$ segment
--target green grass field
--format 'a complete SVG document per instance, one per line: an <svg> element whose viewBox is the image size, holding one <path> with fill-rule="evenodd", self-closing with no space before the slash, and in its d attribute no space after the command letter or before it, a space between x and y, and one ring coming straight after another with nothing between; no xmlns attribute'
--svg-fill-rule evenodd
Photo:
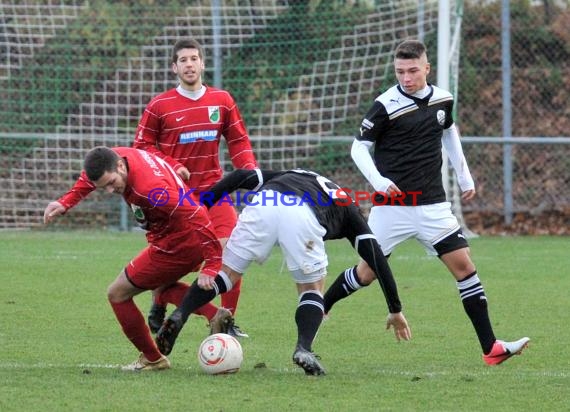
<svg viewBox="0 0 570 412"><path fill-rule="evenodd" d="M476 337L460 303L454 281L437 259L428 257L416 243L405 243L391 258L406 316L412 327L413 341L397 343L392 333L385 331L386 304L376 283L338 304L321 328L313 349L321 356L328 375L319 378L308 377L290 361L296 337L294 316L297 300L293 282L283 267L278 249L264 266L253 265L245 276L237 323L252 336L242 341L245 359L239 374L214 377L202 374L196 360L197 347L208 331L204 319L191 317L170 357L174 368L160 373L131 374L118 371L118 365L132 362L138 355L122 333L106 300L106 288L125 264L145 243L143 233L69 232L0 232L1 313L0 344L0 411L12 411L355 411L568 411L570 379L569 332L568 324L570 280L567 237L530 237L480 238L471 240L472 252L489 300L491 317L498 337L510 340L530 335L532 344L523 354L497 367L484 366ZM328 242L330 263L328 281L332 282L340 271L358 261L347 241ZM148 292L136 298L145 315L150 303Z"/></svg>

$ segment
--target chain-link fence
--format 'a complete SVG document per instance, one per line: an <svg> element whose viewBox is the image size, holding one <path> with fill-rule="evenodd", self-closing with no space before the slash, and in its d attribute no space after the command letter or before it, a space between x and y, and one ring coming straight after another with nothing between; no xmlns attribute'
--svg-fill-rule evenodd
<svg viewBox="0 0 570 412"><path fill-rule="evenodd" d="M39 227L44 206L69 188L80 168L83 154L95 144L130 145L143 107L156 94L176 85L169 63L171 47L178 38L195 37L206 47L206 83L221 86L233 94L245 119L260 166L272 168L306 167L316 169L357 190L366 184L349 157L350 142L346 139L357 131L362 117L376 95L393 84L392 51L401 40L410 37L422 37L428 46L434 77L437 70L438 0L348 1L288 0L153 1L10 0L0 4L0 203L0 228ZM570 7L567 1L511 1L513 136L559 137L568 135L570 78ZM515 219L510 229L503 222L503 145L496 143L477 144L465 141L464 148L479 189L479 200L462 206L468 222L479 232L517 229L520 233L532 233L532 222L539 222L546 232L565 233L569 225L569 144L513 144L513 192ZM464 136L502 137L501 58L501 1L467 1L452 8L452 23L462 22L456 119ZM125 210L120 208L118 199L96 194L55 225L125 226Z"/></svg>
<svg viewBox="0 0 570 412"><path fill-rule="evenodd" d="M462 206L469 226L477 231L499 233L510 231L526 233L568 233L570 225L570 195L567 190L570 182L569 142L546 143L555 140L544 138L567 136L570 124L570 107L567 102L570 91L570 30L569 1L510 1L510 64L511 80L509 89L512 119L507 125L515 139L513 145L504 145L500 139L473 139L463 145L480 193L478 199ZM503 66L506 53L503 49L505 21L502 2L466 2L463 19L461 62L459 76L458 121L464 136L503 137L505 113ZM501 211L514 214L512 224L506 228ZM541 137L543 144L539 144L528 137Z"/></svg>

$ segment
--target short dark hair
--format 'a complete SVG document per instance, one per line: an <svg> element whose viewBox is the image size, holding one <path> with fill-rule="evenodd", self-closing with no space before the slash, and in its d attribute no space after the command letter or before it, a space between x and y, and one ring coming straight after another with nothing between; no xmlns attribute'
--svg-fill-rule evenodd
<svg viewBox="0 0 570 412"><path fill-rule="evenodd" d="M172 63L176 63L178 58L178 52L182 49L197 49L200 59L204 60L204 54L203 49L201 45L197 40L193 39L183 39L177 41L174 46L172 52Z"/></svg>
<svg viewBox="0 0 570 412"><path fill-rule="evenodd" d="M422 57L422 55L427 54L427 49L424 43L420 41L416 40L406 40L398 45L395 51L395 59L418 59Z"/></svg>
<svg viewBox="0 0 570 412"><path fill-rule="evenodd" d="M85 157L84 162L84 169L88 179L94 182L100 179L105 172L113 172L117 171L120 156L110 148L103 146L99 146L90 150Z"/></svg>

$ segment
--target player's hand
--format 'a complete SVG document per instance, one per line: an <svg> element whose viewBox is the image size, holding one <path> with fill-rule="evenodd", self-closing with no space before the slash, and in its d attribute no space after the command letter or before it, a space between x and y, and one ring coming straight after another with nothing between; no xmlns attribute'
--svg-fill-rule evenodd
<svg viewBox="0 0 570 412"><path fill-rule="evenodd" d="M394 196L398 196L402 195L402 192L396 184L393 183L389 185L386 191L386 194L391 197Z"/></svg>
<svg viewBox="0 0 570 412"><path fill-rule="evenodd" d="M197 284L201 289L208 290L212 290L215 282L215 277L200 273L198 276L197 280Z"/></svg>
<svg viewBox="0 0 570 412"><path fill-rule="evenodd" d="M462 193L461 198L463 200L468 201L474 198L476 194L476 190L474 189L469 189L471 190L467 190Z"/></svg>
<svg viewBox="0 0 570 412"><path fill-rule="evenodd" d="M390 313L387 318L386 325L386 331L393 327L395 336L398 342L402 340L402 339L407 341L411 339L411 331L407 322L407 321L402 312L397 313Z"/></svg>
<svg viewBox="0 0 570 412"><path fill-rule="evenodd" d="M190 176L190 174L189 170L185 167L184 166L180 168L176 171L176 172L181 179L185 181L189 180Z"/></svg>
<svg viewBox="0 0 570 412"><path fill-rule="evenodd" d="M53 220L56 216L61 215L65 213L66 209L62 204L56 201L54 201L49 203L44 212L44 224L47 224Z"/></svg>

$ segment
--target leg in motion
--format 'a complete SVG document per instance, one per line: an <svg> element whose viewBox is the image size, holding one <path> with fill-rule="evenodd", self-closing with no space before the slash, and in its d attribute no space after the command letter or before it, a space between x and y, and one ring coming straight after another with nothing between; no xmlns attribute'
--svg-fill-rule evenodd
<svg viewBox="0 0 570 412"><path fill-rule="evenodd" d="M483 361L489 365L497 365L505 361L516 354L520 354L524 348L528 347L529 338L525 337L513 342L507 342L496 339L489 316L487 299L476 269L469 256L469 249L466 247L439 256L457 280L458 291L466 313L470 319L477 335L483 352Z"/></svg>
<svg viewBox="0 0 570 412"><path fill-rule="evenodd" d="M298 331L298 337L296 347L293 356L293 362L302 368L307 375L312 375L317 376L326 374L325 370L319 361L317 356L312 352L312 344L317 333L323 318L323 298L319 289L306 289L300 293L298 306L295 315L295 319Z"/></svg>
<svg viewBox="0 0 570 412"><path fill-rule="evenodd" d="M223 293L232 288L232 280L222 269L215 278L215 287L211 290L207 290L201 289L195 281L188 290L180 305L165 321L155 337L156 344L163 354L168 355L172 350L178 336L183 326L186 322L190 314L213 299L219 294Z"/></svg>

